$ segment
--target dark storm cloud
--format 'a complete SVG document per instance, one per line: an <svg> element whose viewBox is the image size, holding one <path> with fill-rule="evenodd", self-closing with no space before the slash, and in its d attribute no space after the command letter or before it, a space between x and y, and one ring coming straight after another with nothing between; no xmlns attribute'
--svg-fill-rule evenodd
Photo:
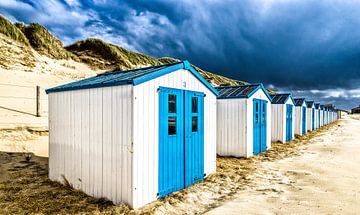
<svg viewBox="0 0 360 215"><path fill-rule="evenodd" d="M301 92L307 95L330 101L329 90L341 89L347 91L360 88L360 16L360 2L355 1L283 0L245 0L240 2L235 0L221 1L173 1L165 0L143 1L126 0L122 1L109 0L79 1L73 0L27 1L1 0L0 5L0 12L14 21L38 22L44 25L67 44L88 37L98 37L136 51L142 52L156 57L169 56L182 59L186 59L203 68L229 77L252 82L260 82L293 92ZM348 99L360 102L355 90ZM318 90L324 93L313 94L314 90ZM340 95L337 100L345 97Z"/></svg>

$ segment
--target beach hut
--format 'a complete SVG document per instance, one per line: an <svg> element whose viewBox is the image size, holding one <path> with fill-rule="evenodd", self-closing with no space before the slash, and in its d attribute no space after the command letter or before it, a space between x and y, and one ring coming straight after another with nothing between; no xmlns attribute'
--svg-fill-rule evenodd
<svg viewBox="0 0 360 215"><path fill-rule="evenodd" d="M249 157L271 148L271 98L267 91L262 84L250 84L252 85L229 86L217 87L219 94L217 102L217 153L222 156Z"/></svg>
<svg viewBox="0 0 360 215"><path fill-rule="evenodd" d="M216 171L216 103L217 91L186 61L176 63L131 70L109 72L47 90L49 98L49 176L51 180L70 183L74 188L79 189L92 196L108 198L115 203L125 203L134 208L140 207L152 201L193 184Z"/></svg>
<svg viewBox="0 0 360 215"><path fill-rule="evenodd" d="M306 118L307 113L307 109L306 102L305 98L295 98L294 101L295 105L294 118L295 118L294 133L298 135L303 135L307 133L307 125L306 121L307 117Z"/></svg>
<svg viewBox="0 0 360 215"><path fill-rule="evenodd" d="M307 109L307 127L308 131L316 130L315 129L315 108L314 101L306 101Z"/></svg>
<svg viewBox="0 0 360 215"><path fill-rule="evenodd" d="M320 107L320 103L315 103L315 127L316 129L320 128L320 110L321 112Z"/></svg>
<svg viewBox="0 0 360 215"><path fill-rule="evenodd" d="M276 142L278 141L284 143L290 141L294 138L294 111L295 113L294 105L294 101L291 94L276 94L271 96L272 100L271 105L271 141Z"/></svg>
<svg viewBox="0 0 360 215"><path fill-rule="evenodd" d="M320 127L324 126L324 105L321 105L320 103Z"/></svg>
<svg viewBox="0 0 360 215"><path fill-rule="evenodd" d="M328 125L329 124L328 113L328 107L326 106L324 106L324 125Z"/></svg>

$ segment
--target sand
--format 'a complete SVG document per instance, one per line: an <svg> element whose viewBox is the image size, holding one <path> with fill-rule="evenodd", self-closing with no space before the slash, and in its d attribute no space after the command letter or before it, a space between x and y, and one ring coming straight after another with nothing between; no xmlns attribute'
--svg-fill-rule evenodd
<svg viewBox="0 0 360 215"><path fill-rule="evenodd" d="M204 180L183 190L176 192L136 210L131 210L125 205L113 205L107 201L90 197L65 185L61 185L50 181L47 176L47 158L32 156L31 162L26 162L26 153L16 153L0 152L0 213L52 213L56 212L66 214L70 213L97 214L117 214L121 213L144 214L189 214L218 213L217 210L231 210L235 213L239 212L236 205L227 208L228 204L236 202L240 199L250 200L242 203L244 207L254 207L253 203L259 199L267 202L268 207L274 207L278 204L275 200L281 198L284 192L295 192L294 195L302 195L301 191L292 187L297 176L308 175L310 171L304 173L297 169L295 159L305 156L308 161L297 163L300 167L308 162L313 163L319 158L311 156L313 152L308 152L309 148L316 146L321 148L323 143L319 139L337 138L339 129L347 129L334 124L295 140L288 144L275 143L271 149L249 159L237 158L217 157L217 173L211 175ZM1 132L2 141L6 140L15 147L21 143L33 148L27 151L35 150L39 153L41 146L39 138L47 138L47 132L43 133L29 129L18 128ZM253 213L264 213L269 209L257 205ZM353 121L360 122L356 120L343 120L344 126ZM303 208L294 208L294 213L301 212ZM285 173L280 172L279 164L283 165ZM300 196L298 196L298 201L308 201ZM335 142L329 141L327 145L332 146ZM24 199L32 199L24 204ZM356 123L348 126L360 126ZM323 154L323 149L318 152Z"/></svg>
<svg viewBox="0 0 360 215"><path fill-rule="evenodd" d="M360 172L358 166L360 162L360 120L356 120L349 117L340 120L339 125L332 128L327 132L311 140L313 144L308 145L301 147L302 155L288 158L272 162L263 162L258 169L254 172L252 180L256 185L238 193L233 200L228 201L221 206L207 213L208 214L357 214L360 210Z"/></svg>

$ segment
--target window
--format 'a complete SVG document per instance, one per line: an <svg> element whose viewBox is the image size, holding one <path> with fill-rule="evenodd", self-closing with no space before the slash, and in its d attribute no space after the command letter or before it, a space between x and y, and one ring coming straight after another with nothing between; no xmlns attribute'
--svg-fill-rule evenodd
<svg viewBox="0 0 360 215"><path fill-rule="evenodd" d="M176 95L170 94L168 96L168 112L171 113L176 113Z"/></svg>
<svg viewBox="0 0 360 215"><path fill-rule="evenodd" d="M198 130L198 117L192 117L192 132L197 132Z"/></svg>
<svg viewBox="0 0 360 215"><path fill-rule="evenodd" d="M192 97L192 113L198 113L198 98L196 97Z"/></svg>
<svg viewBox="0 0 360 215"><path fill-rule="evenodd" d="M168 135L176 135L176 117L168 117Z"/></svg>
<svg viewBox="0 0 360 215"><path fill-rule="evenodd" d="M257 102L255 106L256 106L256 112L258 112L259 106L258 108L259 104Z"/></svg>

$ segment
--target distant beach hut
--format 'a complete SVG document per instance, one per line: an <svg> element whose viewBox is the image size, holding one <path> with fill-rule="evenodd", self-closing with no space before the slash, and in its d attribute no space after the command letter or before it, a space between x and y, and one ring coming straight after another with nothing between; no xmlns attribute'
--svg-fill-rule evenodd
<svg viewBox="0 0 360 215"><path fill-rule="evenodd" d="M320 116L321 118L320 113L321 109L320 108L320 103L315 103L315 127L316 129L320 128Z"/></svg>
<svg viewBox="0 0 360 215"><path fill-rule="evenodd" d="M278 94L274 95L271 95L272 99L271 106L271 119L272 117L271 124L271 139L273 143L279 141L283 143L291 141L294 137L294 123L295 125L294 114L295 110L294 105L294 101L291 94Z"/></svg>
<svg viewBox="0 0 360 215"><path fill-rule="evenodd" d="M314 101L306 101L307 109L307 129L311 131L314 130L315 130L315 108Z"/></svg>
<svg viewBox="0 0 360 215"><path fill-rule="evenodd" d="M321 105L320 103L320 127L323 127L325 122L324 121L324 117L325 119L324 115L325 117L324 112L324 105Z"/></svg>
<svg viewBox="0 0 360 215"><path fill-rule="evenodd" d="M295 98L294 101L295 105L295 109L294 113L295 123L294 127L295 127L294 133L298 135L305 135L307 132L307 110L306 99L304 98Z"/></svg>
<svg viewBox="0 0 360 215"><path fill-rule="evenodd" d="M49 176L51 180L62 181L66 180L74 187L96 197L104 197L116 203L126 203L132 207L137 208L168 194L186 187L199 181L211 173L216 173L216 103L217 91L186 61L176 63L131 70L110 72L46 90L49 95L49 130L50 134L49 155Z"/></svg>
<svg viewBox="0 0 360 215"><path fill-rule="evenodd" d="M248 157L257 154L270 148L271 146L271 98L267 91L262 84L252 84L250 85L230 86L216 87L219 93L217 104L217 154L224 156Z"/></svg>

